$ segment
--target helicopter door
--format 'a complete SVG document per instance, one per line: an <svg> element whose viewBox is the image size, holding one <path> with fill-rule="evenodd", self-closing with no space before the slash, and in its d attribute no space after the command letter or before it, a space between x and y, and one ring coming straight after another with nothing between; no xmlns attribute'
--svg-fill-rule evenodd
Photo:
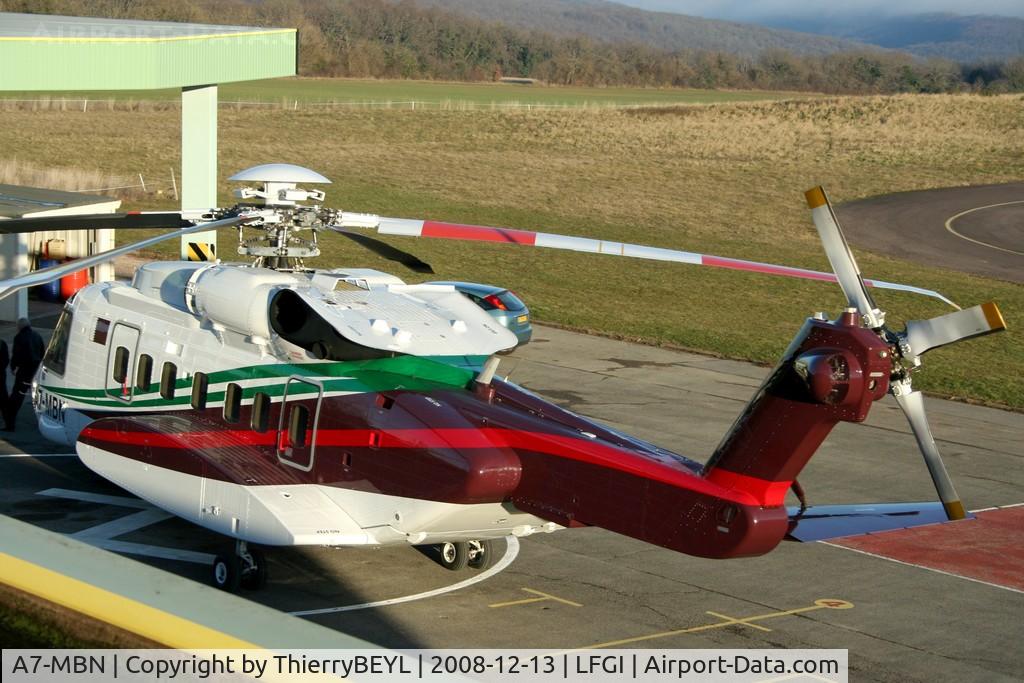
<svg viewBox="0 0 1024 683"><path fill-rule="evenodd" d="M131 401L134 384L137 350L140 333L138 328L119 322L114 325L108 349L108 353L105 389L107 395L126 402Z"/></svg>
<svg viewBox="0 0 1024 683"><path fill-rule="evenodd" d="M280 411L277 438L277 458L283 463L305 472L312 470L314 462L316 436L323 393L323 386L319 382L293 377L287 381Z"/></svg>

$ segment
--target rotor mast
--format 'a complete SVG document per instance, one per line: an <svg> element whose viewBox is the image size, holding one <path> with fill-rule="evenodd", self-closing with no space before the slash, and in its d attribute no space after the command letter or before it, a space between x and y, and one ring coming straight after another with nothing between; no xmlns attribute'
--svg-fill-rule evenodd
<svg viewBox="0 0 1024 683"><path fill-rule="evenodd" d="M299 183L331 184L331 180L311 170L291 164L265 164L244 170L230 177L231 182L260 182L260 187L245 186L234 191L235 197L258 211L263 220L255 226L256 234L246 237L243 227L239 226L238 254L253 257L253 266L282 270L304 270L303 259L320 255L316 232L328 224L333 213L321 207L326 195L323 190L298 188ZM311 236L308 240L296 234L305 230L311 230ZM317 202L313 204L300 204L308 201Z"/></svg>

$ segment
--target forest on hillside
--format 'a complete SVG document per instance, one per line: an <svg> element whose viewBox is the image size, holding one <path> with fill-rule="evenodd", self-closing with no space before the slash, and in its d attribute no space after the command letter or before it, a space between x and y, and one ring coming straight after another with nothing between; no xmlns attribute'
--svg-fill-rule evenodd
<svg viewBox="0 0 1024 683"><path fill-rule="evenodd" d="M663 50L640 44L602 42L580 37L562 37L459 16L442 10L420 7L411 0L137 0L0 0L1 11L241 25L297 27L300 35L299 71L302 75L485 81L507 76L527 77L557 85L676 87L813 91L831 93L953 92L967 90L987 92L1024 91L1024 56L1011 61L967 66L944 60L915 58L899 52L863 51L801 56L776 47L751 57L718 50Z"/></svg>

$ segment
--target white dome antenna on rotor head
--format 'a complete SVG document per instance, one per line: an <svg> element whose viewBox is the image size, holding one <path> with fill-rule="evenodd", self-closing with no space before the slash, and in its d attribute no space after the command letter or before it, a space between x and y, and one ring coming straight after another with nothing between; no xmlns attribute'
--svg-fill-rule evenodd
<svg viewBox="0 0 1024 683"><path fill-rule="evenodd" d="M243 182L262 182L262 188L243 187L234 191L236 198L244 200L260 199L265 206L294 206L299 202L307 201L322 202L325 198L325 192L321 190L312 190L297 188L297 184L302 183L331 184L330 180L315 171L296 165L280 163L273 163L255 166L239 172L229 178L230 181Z"/></svg>

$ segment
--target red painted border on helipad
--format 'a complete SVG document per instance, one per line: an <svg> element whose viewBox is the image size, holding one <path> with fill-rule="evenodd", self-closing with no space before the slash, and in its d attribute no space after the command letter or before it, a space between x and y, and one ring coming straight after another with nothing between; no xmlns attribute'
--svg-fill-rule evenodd
<svg viewBox="0 0 1024 683"><path fill-rule="evenodd" d="M1024 506L976 512L976 519L878 533L835 540L834 544L930 568L1019 590L1024 590Z"/></svg>

